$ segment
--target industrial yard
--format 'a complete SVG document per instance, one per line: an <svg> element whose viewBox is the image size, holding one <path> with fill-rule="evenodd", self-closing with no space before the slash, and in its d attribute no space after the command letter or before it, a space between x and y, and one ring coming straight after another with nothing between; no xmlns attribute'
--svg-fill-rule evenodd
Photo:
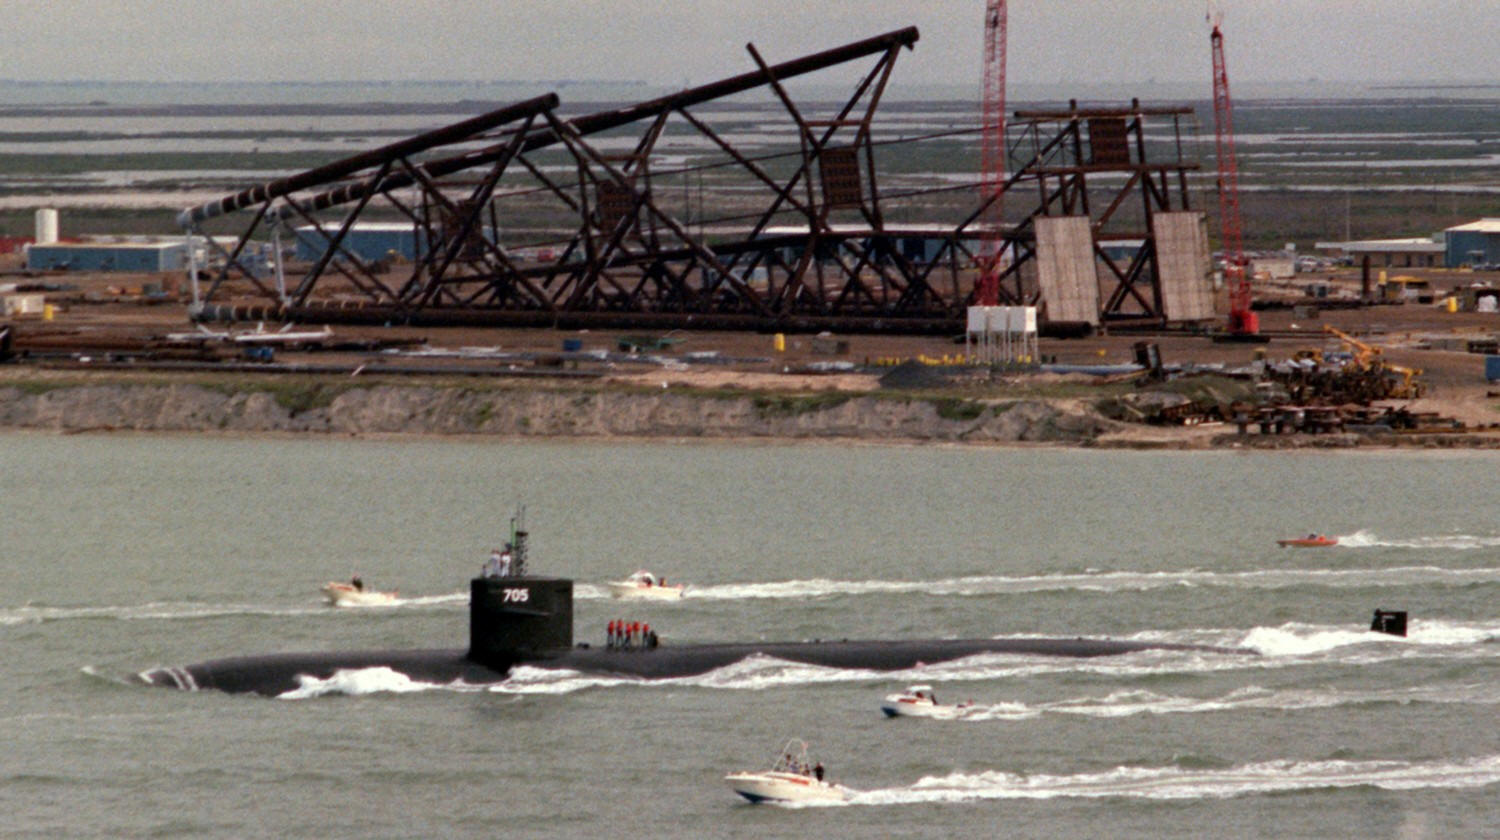
<svg viewBox="0 0 1500 840"><path fill-rule="evenodd" d="M189 323L171 274L75 274L26 279L67 288L47 294L51 315L12 318L12 363L0 366L0 387L9 391L7 425L55 430L278 431L314 430L360 433L829 438L868 440L1157 446L1500 445L1494 387L1485 380L1485 357L1493 354L1493 313L1452 312L1437 304L1401 303L1321 310L1304 304L1262 311L1265 344L1215 343L1208 335L1148 330L1039 341L1039 364L990 368L959 363L966 347L952 336L775 334L716 331L641 331L299 324L294 334L275 323L201 327ZM1380 350L1385 364L1419 370L1420 395L1373 400L1374 407L1416 417L1406 429L1339 399L1308 399L1301 405L1341 410L1358 432L1334 425L1239 430L1229 409L1296 414L1289 391L1276 388L1257 364L1352 356L1351 347L1324 328L1332 326ZM984 408L1019 403L1041 402L1094 421L1064 433L985 430ZM211 394L272 394L282 405L254 419L188 410L185 392L172 386L196 386ZM384 388L395 415L329 421L326 413L342 395ZM442 393L491 396L491 408L472 403L444 423L427 420ZM1477 273L1424 271L1439 293L1483 279ZM1142 342L1156 346L1166 374L1129 369ZM560 392L594 396L610 422L586 420L578 402L555 399ZM1320 274L1320 281L1356 286L1356 269ZM502 423L503 404L532 418ZM851 399L876 405L863 416L851 416ZM21 402L46 398L50 408L21 410ZM522 411L528 391L546 396ZM164 411L160 401L179 401L181 411ZM727 403L749 406L733 419ZM566 416L563 422L544 421L547 412ZM676 406L664 415L663 396ZM684 414L684 403L704 406ZM314 423L305 412L323 410Z"/></svg>
<svg viewBox="0 0 1500 840"><path fill-rule="evenodd" d="M1395 115L1383 102L1342 102L1334 123L1321 103L1241 103L1238 142L1244 194L1228 206L1202 127L1228 103L1021 103L1000 120L965 103L884 102L880 95L920 36L907 28L769 65L629 105L562 102L555 94L481 105L74 108L50 116L125 127L160 119L192 130L18 133L0 169L33 166L26 185L5 196L5 362L0 381L54 407L13 409L4 423L42 428L278 431L322 427L358 432L821 437L1164 446L1491 445L1500 416L1486 373L1500 378L1495 284L1500 242L1482 216L1491 190L1484 102L1431 100ZM525 422L496 403L467 408L475 422L426 422L431 410L411 403L408 419L292 421L310 406L328 412L343 394L375 388L631 395L637 423ZM71 388L177 385L281 395L281 418L169 411L115 397L60 410ZM764 423L656 422L640 402L662 398L747 402ZM781 82L835 71L855 82L846 100L797 99ZM985 424L1020 404L1049 406L1069 420L998 431ZM868 423L848 418L850 400L871 401ZM117 139L130 150L105 156L86 150ZM48 109L20 109L12 117L40 120ZM28 147L85 150L44 157ZM893 421L891 406L922 407Z"/></svg>

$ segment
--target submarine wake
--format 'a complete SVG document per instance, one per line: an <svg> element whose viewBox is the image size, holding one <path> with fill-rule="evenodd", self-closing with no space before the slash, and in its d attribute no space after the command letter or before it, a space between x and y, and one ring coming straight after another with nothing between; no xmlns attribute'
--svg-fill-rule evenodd
<svg viewBox="0 0 1500 840"><path fill-rule="evenodd" d="M138 675L146 683L190 690L212 689L278 696L301 690L326 691L326 684L307 681L331 681L340 673L384 668L417 685L491 685L504 682L516 666L575 671L584 674L653 680L702 676L757 656L824 668L886 673L904 672L984 654L1073 659L1115 657L1147 651L1170 651L1222 655L1255 656L1252 649L1164 641L1027 637L960 639L767 642L648 646L643 639L605 648L573 643L573 582L569 579L520 576L487 576L470 581L470 643L468 649L288 653L220 659L187 666L150 669ZM390 684L407 688L394 676Z"/></svg>

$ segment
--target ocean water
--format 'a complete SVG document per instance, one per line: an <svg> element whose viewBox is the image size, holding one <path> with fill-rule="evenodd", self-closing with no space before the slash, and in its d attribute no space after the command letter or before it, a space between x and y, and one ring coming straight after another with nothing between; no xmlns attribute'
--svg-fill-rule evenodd
<svg viewBox="0 0 1500 840"><path fill-rule="evenodd" d="M0 493L6 501L0 600L0 837L765 837L1478 837L1493 833L1500 739L1491 723L1500 704L1500 525L1487 514L1499 502L1493 453L1159 453L929 447L0 435ZM534 571L577 580L576 639L598 643L610 618L648 620L667 644L757 639L952 637L1041 634L1250 646L1257 657L1162 651L1086 660L990 655L892 674L753 660L694 678L650 682L521 668L500 686L426 685L380 669L343 673L275 699L141 686L138 672L243 653L463 646L467 640L466 585L524 503ZM849 804L802 808L743 804L721 781L726 772L765 766L788 738L804 738L835 779L857 790ZM973 700L971 709L945 720L884 720L879 700L909 682L932 682L944 701ZM603 583L643 567L689 585L682 602L630 605L609 601ZM318 585L355 574L401 595L394 607L335 609L319 603ZM1365 630L1374 607L1411 611L1409 638L1380 637ZM1274 539L1316 531L1341 537L1334 549L1281 550Z"/></svg>

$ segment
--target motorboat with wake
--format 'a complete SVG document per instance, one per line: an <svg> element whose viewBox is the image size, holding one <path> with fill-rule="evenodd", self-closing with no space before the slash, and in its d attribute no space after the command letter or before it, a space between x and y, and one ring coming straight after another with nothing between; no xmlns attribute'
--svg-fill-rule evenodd
<svg viewBox="0 0 1500 840"><path fill-rule="evenodd" d="M1303 538L1277 539L1278 546L1285 547L1312 548L1333 546L1338 544L1338 538L1313 533Z"/></svg>
<svg viewBox="0 0 1500 840"><path fill-rule="evenodd" d="M321 591L324 595L329 605L342 607L347 606L377 606L394 604L397 599L397 593L393 591L378 591L365 588L363 581L356 577L348 583L338 582L330 582L321 587Z"/></svg>
<svg viewBox="0 0 1500 840"><path fill-rule="evenodd" d="M849 788L825 780L822 763L810 763L807 753L808 747L805 741L791 739L785 746L768 771L742 771L726 775L725 780L734 792L742 796L754 805L763 802L807 803L812 802L845 802L853 792Z"/></svg>
<svg viewBox="0 0 1500 840"><path fill-rule="evenodd" d="M902 692L886 696L881 704L881 711L888 717L893 718L902 716L935 718L942 717L952 717L972 706L972 702L966 702L956 705L945 705L937 702L934 691L930 685L920 684L910 686Z"/></svg>
<svg viewBox="0 0 1500 840"><path fill-rule="evenodd" d="M643 569L635 572L623 581L608 582L612 598L625 599L673 600L681 598L685 589L685 584L666 585L665 580Z"/></svg>

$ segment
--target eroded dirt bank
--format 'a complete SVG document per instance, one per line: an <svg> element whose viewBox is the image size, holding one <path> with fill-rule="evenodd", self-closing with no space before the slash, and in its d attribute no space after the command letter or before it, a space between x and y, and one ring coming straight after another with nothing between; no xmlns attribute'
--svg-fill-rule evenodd
<svg viewBox="0 0 1500 840"><path fill-rule="evenodd" d="M116 430L167 432L210 432L618 437L835 439L996 443L1017 442L1084 444L1121 425L1102 417L1083 404L1058 404L1042 400L978 401L839 394L797 396L700 394L671 391L525 389L481 390L453 387L378 385L363 387L298 386L242 389L197 385L100 384L43 388L0 387L0 427L65 431Z"/></svg>
<svg viewBox="0 0 1500 840"><path fill-rule="evenodd" d="M786 393L684 389L541 386L474 388L457 385L352 384L346 383L175 384L126 382L78 384L38 383L0 385L0 428L64 432L111 431L190 433L269 433L480 436L559 438L664 438L818 440L906 443L1024 444L1155 449L1342 449L1375 447L1500 448L1500 436L1491 431L1453 434L1238 435L1233 426L1164 427L1121 422L1105 417L1086 399L983 399L837 391Z"/></svg>

